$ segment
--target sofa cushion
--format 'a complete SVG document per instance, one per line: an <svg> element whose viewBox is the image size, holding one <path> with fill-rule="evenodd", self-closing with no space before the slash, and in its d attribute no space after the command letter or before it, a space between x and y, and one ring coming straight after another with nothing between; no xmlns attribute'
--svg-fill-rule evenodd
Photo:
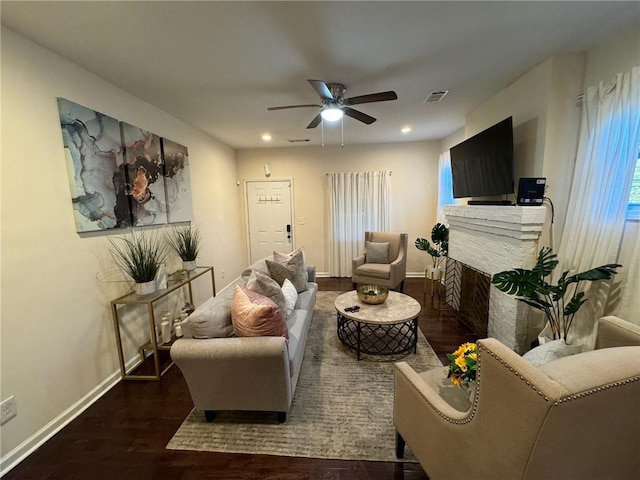
<svg viewBox="0 0 640 480"><path fill-rule="evenodd" d="M283 290L278 283L266 274L263 273L258 270L253 270L249 276L247 281L246 288L272 299L285 314L285 318L287 316L286 311L286 304Z"/></svg>
<svg viewBox="0 0 640 480"><path fill-rule="evenodd" d="M281 290L283 294L285 303L284 313L287 318L290 316L294 309L298 298L298 293L295 287L289 279L285 279L282 286Z"/></svg>
<svg viewBox="0 0 640 480"><path fill-rule="evenodd" d="M219 338L228 337L233 335L233 327L231 319L231 305L234 291L233 288L226 288L220 292L217 296L210 298L198 306L182 325L185 337L200 338Z"/></svg>
<svg viewBox="0 0 640 480"><path fill-rule="evenodd" d="M366 263L356 268L356 274L358 275L371 277L383 279L390 279L390 264Z"/></svg>
<svg viewBox="0 0 640 480"><path fill-rule="evenodd" d="M304 264L302 251L298 253L284 263L273 261L267 259L266 262L269 272L270 277L277 281L281 287L285 278L288 278L296 288L297 292L299 293L307 289L307 279L308 277L307 270Z"/></svg>
<svg viewBox="0 0 640 480"><path fill-rule="evenodd" d="M308 283L308 287L306 291L298 293L298 298L295 307L295 309L307 310L312 312L314 308L316 301L316 297L318 289L318 283Z"/></svg>
<svg viewBox="0 0 640 480"><path fill-rule="evenodd" d="M287 320L287 327L289 331L289 335L288 354L290 362L290 370L292 377L299 371L304 355L304 348L306 344L306 339L310 325L310 323L307 319L308 312L305 310L296 309Z"/></svg>
<svg viewBox="0 0 640 480"><path fill-rule="evenodd" d="M269 271L266 263L266 259L273 260L273 257L269 256L270 257L263 258L257 261L253 264L248 267L241 273L241 277L248 277L252 271L256 270L261 272L269 276Z"/></svg>
<svg viewBox="0 0 640 480"><path fill-rule="evenodd" d="M234 333L240 337L271 336L282 336L289 338L288 330L283 315L282 311L271 299L260 294L236 285L231 308L231 316Z"/></svg>
<svg viewBox="0 0 640 480"><path fill-rule="evenodd" d="M366 263L383 264L389 264L389 242L375 242L365 241L365 253Z"/></svg>

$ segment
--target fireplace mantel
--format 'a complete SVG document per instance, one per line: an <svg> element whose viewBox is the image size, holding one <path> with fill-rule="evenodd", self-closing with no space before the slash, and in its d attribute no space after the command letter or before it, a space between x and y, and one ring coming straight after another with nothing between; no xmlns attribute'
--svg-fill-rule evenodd
<svg viewBox="0 0 640 480"><path fill-rule="evenodd" d="M501 206L458 205L444 207L444 213L450 228L449 245L449 256L460 262L490 275L515 268L531 268L535 263L539 249L538 242L546 220L546 208L529 206ZM523 304L492 286L490 293L488 328L489 336L496 338L520 354L527 350L528 325L527 310Z"/></svg>

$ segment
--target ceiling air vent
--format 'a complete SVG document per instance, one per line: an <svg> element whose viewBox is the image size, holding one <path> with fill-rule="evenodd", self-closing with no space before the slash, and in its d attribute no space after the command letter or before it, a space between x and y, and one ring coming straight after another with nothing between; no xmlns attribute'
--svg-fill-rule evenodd
<svg viewBox="0 0 640 480"><path fill-rule="evenodd" d="M311 140L309 139L289 139L287 140L291 143L301 143L308 142Z"/></svg>
<svg viewBox="0 0 640 480"><path fill-rule="evenodd" d="M434 91L430 93L424 101L423 103L436 103L442 101L443 98L448 94L449 90L442 90L438 91Z"/></svg>

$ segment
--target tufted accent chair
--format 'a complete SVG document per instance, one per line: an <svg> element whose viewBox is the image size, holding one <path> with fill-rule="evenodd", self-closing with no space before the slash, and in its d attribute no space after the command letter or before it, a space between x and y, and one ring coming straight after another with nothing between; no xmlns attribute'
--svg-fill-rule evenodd
<svg viewBox="0 0 640 480"><path fill-rule="evenodd" d="M599 320L596 350L558 359L537 368L495 339L483 339L478 342L478 364L476 392L472 405L463 390L452 385L446 377L447 366L420 375L404 362L396 363L394 410L394 422L397 432L396 455L401 459L406 441L431 480L455 478L494 479L575 479L634 478L640 470L640 327L615 317L605 317Z"/></svg>
<svg viewBox="0 0 640 480"><path fill-rule="evenodd" d="M408 233L372 232L365 232L365 249L362 254L352 260L352 279L354 290L358 284L371 284L383 286L393 290L400 286L400 291L403 290L404 282L406 275L406 266L408 237ZM388 243L388 263L372 263L368 261L366 246L367 242L372 242L381 244Z"/></svg>

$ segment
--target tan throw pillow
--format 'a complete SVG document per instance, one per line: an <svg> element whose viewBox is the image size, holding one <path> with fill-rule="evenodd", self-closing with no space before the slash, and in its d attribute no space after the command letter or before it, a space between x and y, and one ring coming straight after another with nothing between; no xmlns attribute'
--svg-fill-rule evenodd
<svg viewBox="0 0 640 480"><path fill-rule="evenodd" d="M288 331L282 311L272 300L264 296L236 285L235 288L231 311L231 316L235 335L239 337L274 336L282 336L288 339Z"/></svg>
<svg viewBox="0 0 640 480"><path fill-rule="evenodd" d="M274 279L281 287L286 277L290 280L296 288L297 293L307 290L307 271L303 259L303 254L301 251L297 253L285 263L281 263L269 260L266 261L270 277Z"/></svg>
<svg viewBox="0 0 640 480"><path fill-rule="evenodd" d="M305 281L308 281L308 272L306 266L306 258L304 248L304 246L301 246L291 252L287 253L273 251L273 259L274 261L282 264L286 264L292 259L301 253L302 255L302 263L305 276Z"/></svg>
<svg viewBox="0 0 640 480"><path fill-rule="evenodd" d="M278 283L266 274L256 270L253 270L250 275L245 288L265 296L273 300L284 313L285 311L285 297L282 289Z"/></svg>
<svg viewBox="0 0 640 480"><path fill-rule="evenodd" d="M389 264L389 242L372 242L366 241L365 246L366 263Z"/></svg>
<svg viewBox="0 0 640 480"><path fill-rule="evenodd" d="M296 255L301 252L302 253L303 263L305 260L304 246L301 246L291 252L287 253L280 252L274 251L273 256L274 261L281 263L285 263Z"/></svg>

